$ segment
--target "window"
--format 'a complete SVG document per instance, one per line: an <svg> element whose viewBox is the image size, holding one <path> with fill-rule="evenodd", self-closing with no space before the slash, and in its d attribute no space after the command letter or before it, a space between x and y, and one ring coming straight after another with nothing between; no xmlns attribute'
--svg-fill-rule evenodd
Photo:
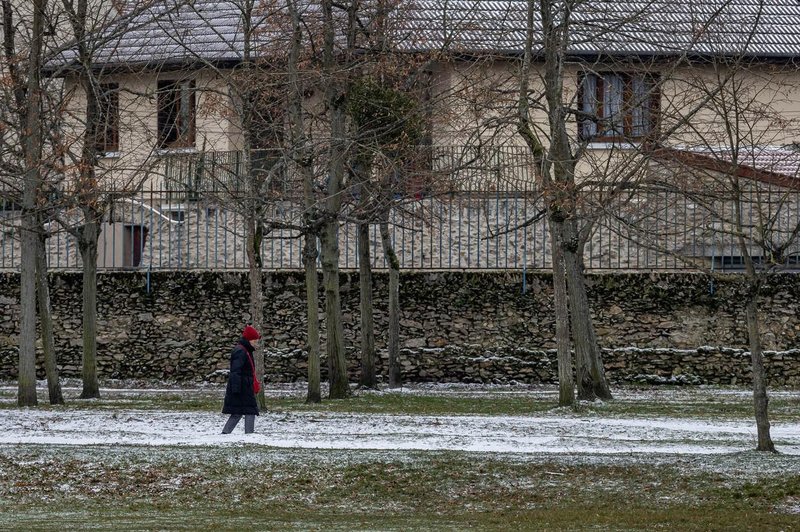
<svg viewBox="0 0 800 532"><path fill-rule="evenodd" d="M123 235L123 248L122 265L125 269L140 266L145 245L148 234L148 228L143 225L125 225Z"/></svg>
<svg viewBox="0 0 800 532"><path fill-rule="evenodd" d="M22 210L21 205L17 200L19 198L15 198L0 196L0 212L7 211L18 211Z"/></svg>
<svg viewBox="0 0 800 532"><path fill-rule="evenodd" d="M96 135L96 151L103 154L111 152L115 152L119 150L119 85L115 83L100 84L98 99L98 125Z"/></svg>
<svg viewBox="0 0 800 532"><path fill-rule="evenodd" d="M286 118L286 106L283 99L275 95L268 89L256 96L255 103L250 121L251 147L256 150L279 150L283 143Z"/></svg>
<svg viewBox="0 0 800 532"><path fill-rule="evenodd" d="M165 149L194 147L195 143L195 84L193 80L163 80L158 82L158 148Z"/></svg>
<svg viewBox="0 0 800 532"><path fill-rule="evenodd" d="M712 268L717 270L736 271L742 271L746 268L745 258L741 256L714 256L712 259ZM770 265L773 266L780 266L789 270L800 270L800 255L791 255L786 258L782 264L778 265ZM752 256L751 258L756 268L761 268L764 262L762 256Z"/></svg>
<svg viewBox="0 0 800 532"><path fill-rule="evenodd" d="M656 131L660 99L660 94L657 87L657 80L653 75L634 73L585 73L579 78L579 100L582 112L586 115L579 121L580 135L581 139L602 141L623 139L639 140Z"/></svg>
<svg viewBox="0 0 800 532"><path fill-rule="evenodd" d="M165 213L172 221L177 222L184 222L186 218L186 212L185 208L181 206L174 206L168 209L165 209Z"/></svg>

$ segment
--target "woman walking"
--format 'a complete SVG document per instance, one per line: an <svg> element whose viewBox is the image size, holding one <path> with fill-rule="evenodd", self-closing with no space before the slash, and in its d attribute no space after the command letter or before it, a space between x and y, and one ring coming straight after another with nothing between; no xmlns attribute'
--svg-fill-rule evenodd
<svg viewBox="0 0 800 532"><path fill-rule="evenodd" d="M254 432L255 416L259 415L256 395L260 390L260 384L256 377L253 354L258 341L261 337L256 329L249 325L244 328L241 337L231 352L230 369L222 413L231 414L223 429L222 434L230 434L244 415L245 421L245 433L249 434Z"/></svg>

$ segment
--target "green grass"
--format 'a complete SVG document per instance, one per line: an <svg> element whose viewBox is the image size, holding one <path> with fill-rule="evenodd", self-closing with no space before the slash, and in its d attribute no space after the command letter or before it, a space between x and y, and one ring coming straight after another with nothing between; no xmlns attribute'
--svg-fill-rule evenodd
<svg viewBox="0 0 800 532"><path fill-rule="evenodd" d="M233 529L440 530L588 529L613 530L797 530L800 516L781 510L782 505L796 501L800 472L743 479L722 472L700 468L690 459L675 458L655 463L626 457L606 463L575 457L568 459L543 458L531 461L455 453L368 452L267 450L239 446L228 449L64 448L48 449L32 446L21 446L0 450L0 529L90 528L123 530L154 529ZM782 460L748 455L728 460Z"/></svg>
<svg viewBox="0 0 800 532"><path fill-rule="evenodd" d="M484 453L278 449L241 444L228 447L183 447L6 445L0 448L0 530L96 529L101 530L244 530L706 530L800 530L800 461L795 457L751 452L729 455L668 456L502 455ZM268 400L268 409L275 412L382 413L412 415L530 415L646 417L668 416L691 419L752 419L749 393L741 389L616 387L617 400L581 405L574 412L557 408L555 388L508 388L477 392L420 390L392 393L357 392L352 399L305 405L302 390ZM219 412L222 389L129 392L104 388L102 400L79 400L75 389L68 390L66 406L51 407L41 395L41 409L162 410L181 412ZM800 393L775 393L770 404L772 421L797 420ZM15 408L15 390L0 390L0 410Z"/></svg>
<svg viewBox="0 0 800 532"><path fill-rule="evenodd" d="M303 392L297 391L293 396L268 396L268 410L281 413L298 412L372 413L414 415L546 415L558 408L555 387L545 391L526 392L524 388L516 392L511 388L478 394L425 391L407 393L356 391L354 396L346 400L326 400L319 404L305 404ZM613 388L619 398L606 402L582 403L574 409L575 414L583 416L600 415L607 417L666 417L721 420L726 419L751 419L753 415L752 399L746 390L737 389L738 393L730 393L733 389L682 387L627 387ZM78 391L67 391L67 406L50 407L47 403L46 396L40 392L40 408L87 408L103 410L130 409L199 412L216 412L220 410L224 391L219 389L180 390L155 393L144 390L140 393L122 392L112 389L104 389L100 400L77 400ZM792 394L783 392L774 395L770 401L770 419L775 422L795 420L800 409L800 393ZM0 390L0 409L16 408L15 390ZM559 416L566 412L562 409L558 409Z"/></svg>

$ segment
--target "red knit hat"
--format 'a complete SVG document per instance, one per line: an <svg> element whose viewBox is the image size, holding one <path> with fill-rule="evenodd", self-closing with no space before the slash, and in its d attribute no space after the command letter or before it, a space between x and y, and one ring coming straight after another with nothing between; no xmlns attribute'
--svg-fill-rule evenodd
<svg viewBox="0 0 800 532"><path fill-rule="evenodd" d="M247 325L242 332L242 336L245 340L249 341L261 339L261 335L259 333L253 326Z"/></svg>

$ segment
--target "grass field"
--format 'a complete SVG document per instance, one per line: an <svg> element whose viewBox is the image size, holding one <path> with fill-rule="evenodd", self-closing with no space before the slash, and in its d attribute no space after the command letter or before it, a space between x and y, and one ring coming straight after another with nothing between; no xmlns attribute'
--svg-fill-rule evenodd
<svg viewBox="0 0 800 532"><path fill-rule="evenodd" d="M621 454L583 453L535 454L404 450L278 448L239 442L229 445L74 445L8 444L0 447L0 530L102 529L107 530L211 529L228 530L467 530L800 530L800 456L768 455L751 451L717 454ZM302 388L271 390L268 409L275 416L321 411L332 416L369 413L408 415L430 420L430 415L535 416L636 419L660 418L750 420L750 396L746 390L695 388L616 388L617 399L569 412L556 408L554 388L500 387L421 387L401 393L362 393L357 398L311 406L302 402ZM72 398L77 391L67 390L67 407L40 407L57 411L161 411L206 414L219 409L220 389L193 390L108 390L101 401L80 401ZM800 394L785 389L772 395L772 420L777 424L799 420ZM1 388L0 415L21 415L13 403L14 389Z"/></svg>

